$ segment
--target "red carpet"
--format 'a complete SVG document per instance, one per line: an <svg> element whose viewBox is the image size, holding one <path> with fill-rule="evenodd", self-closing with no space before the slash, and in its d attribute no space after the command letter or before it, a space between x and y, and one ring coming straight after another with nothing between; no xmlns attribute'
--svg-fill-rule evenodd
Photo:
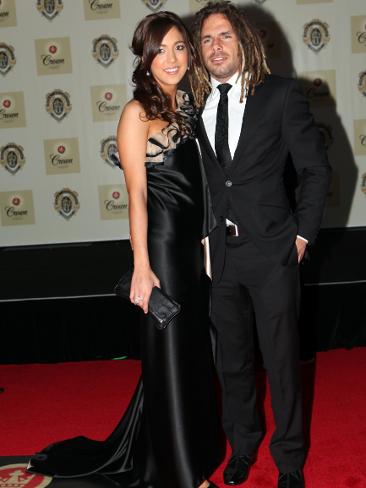
<svg viewBox="0 0 366 488"><path fill-rule="evenodd" d="M53 441L82 434L93 438L103 438L110 432L119 418L134 388L139 372L139 364L135 361L104 361L47 365L0 365L0 386L6 389L0 396L0 456L22 455L32 453ZM304 366L305 400L308 410L313 396L313 411L311 425L311 448L305 470L308 488L366 488L366 349L340 350L317 354L314 392L311 387L314 365ZM273 428L273 422L269 406L269 395L267 394L264 402L268 434L261 446L256 464L252 468L249 480L244 486L248 488L270 488L276 486L277 473L268 451L269 436ZM219 486L224 486L222 482L221 467L212 478Z"/></svg>

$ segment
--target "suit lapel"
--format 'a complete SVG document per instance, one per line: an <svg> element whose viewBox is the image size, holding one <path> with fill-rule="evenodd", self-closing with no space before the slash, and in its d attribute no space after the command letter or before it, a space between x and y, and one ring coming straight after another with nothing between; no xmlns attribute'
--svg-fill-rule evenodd
<svg viewBox="0 0 366 488"><path fill-rule="evenodd" d="M217 159L215 152L212 147L207 135L207 133L203 122L202 115L200 115L199 118L199 130L200 136L201 134L200 141L205 147L206 151L210 156L213 161L215 161L220 170L224 172L223 168Z"/></svg>
<svg viewBox="0 0 366 488"><path fill-rule="evenodd" d="M247 99L242 123L241 131L236 150L235 151L232 164L230 166L230 170L240 161L247 146L248 142L251 138L253 132L257 126L256 122L256 118L260 116L262 100L263 97L259 96L263 85L259 85L256 90L254 95L249 95Z"/></svg>

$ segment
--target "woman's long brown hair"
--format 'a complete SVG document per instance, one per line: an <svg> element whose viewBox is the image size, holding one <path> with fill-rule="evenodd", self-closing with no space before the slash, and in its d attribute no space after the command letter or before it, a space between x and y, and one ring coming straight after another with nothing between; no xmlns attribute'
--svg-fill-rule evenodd
<svg viewBox="0 0 366 488"><path fill-rule="evenodd" d="M144 117L148 120L160 119L170 123L176 123L182 133L190 132L189 126L187 126L185 118L178 112L174 112L171 98L165 94L158 83L151 74L151 65L153 60L159 51L163 38L172 27L176 27L182 35L188 52L188 67L193 71L197 61L197 55L190 35L182 21L176 14L166 11L162 11L148 15L140 21L134 33L131 49L133 53L136 57L132 80L135 86L133 97L140 102L144 110Z"/></svg>

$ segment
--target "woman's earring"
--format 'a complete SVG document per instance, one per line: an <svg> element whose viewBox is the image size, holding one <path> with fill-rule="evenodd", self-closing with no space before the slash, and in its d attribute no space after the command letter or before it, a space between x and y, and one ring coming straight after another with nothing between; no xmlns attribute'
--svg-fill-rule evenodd
<svg viewBox="0 0 366 488"><path fill-rule="evenodd" d="M150 73L147 69L146 74L149 78L150 77Z"/></svg>

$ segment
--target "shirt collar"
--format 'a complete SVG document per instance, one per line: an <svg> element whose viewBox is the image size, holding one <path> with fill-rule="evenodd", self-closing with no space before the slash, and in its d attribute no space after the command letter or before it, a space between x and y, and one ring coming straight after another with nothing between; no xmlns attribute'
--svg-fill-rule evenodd
<svg viewBox="0 0 366 488"><path fill-rule="evenodd" d="M238 91L240 94L241 90L241 77L239 73L240 72L236 72L230 79L225 82L233 86L229 93L232 94ZM219 95L219 91L217 89L218 85L222 83L213 77L211 75L211 84L212 88L211 92L210 97L214 97L218 95Z"/></svg>

